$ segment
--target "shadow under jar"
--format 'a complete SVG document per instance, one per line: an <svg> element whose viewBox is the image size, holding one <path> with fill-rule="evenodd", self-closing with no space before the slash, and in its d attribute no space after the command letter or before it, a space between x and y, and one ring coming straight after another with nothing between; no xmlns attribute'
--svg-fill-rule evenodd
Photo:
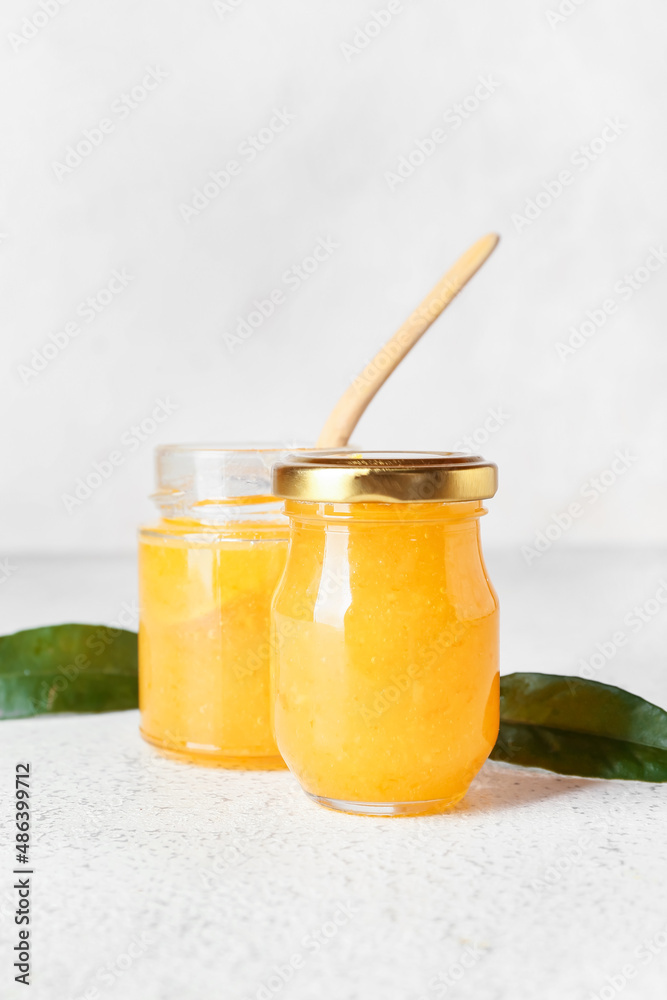
<svg viewBox="0 0 667 1000"><path fill-rule="evenodd" d="M139 637L139 692L142 737L168 755L200 764L242 768L284 768L272 734L270 718L270 603L285 563L289 527L280 502L271 495L271 465L286 452L277 446L213 447L179 445L159 447L156 452L157 491L153 497L162 515L158 524L140 529L139 551L140 618Z"/></svg>
<svg viewBox="0 0 667 1000"><path fill-rule="evenodd" d="M274 729L280 753L309 796L332 809L372 815L410 815L441 812L461 800L497 739L499 721L498 600L486 572L480 545L479 517L486 512L480 501L496 493L497 467L478 458L452 453L361 453L357 455L321 452L291 457L274 468L273 493L283 498L290 521L290 544L286 567L273 601L272 666Z"/></svg>

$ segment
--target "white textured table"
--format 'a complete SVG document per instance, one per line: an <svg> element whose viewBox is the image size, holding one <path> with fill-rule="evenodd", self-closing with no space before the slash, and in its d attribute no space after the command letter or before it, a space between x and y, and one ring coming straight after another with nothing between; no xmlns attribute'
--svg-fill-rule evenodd
<svg viewBox="0 0 667 1000"><path fill-rule="evenodd" d="M665 999L667 988L667 786L589 781L488 763L461 806L446 816L396 820L358 818L330 813L309 802L288 773L243 773L199 769L163 760L138 739L135 711L102 716L41 718L0 723L2 865L0 891L0 996L44 1000L218 1000L346 998L517 1000ZM536 669L571 674L620 628L629 632L628 642L595 675L666 705L667 606L634 630L623 620L655 595L667 567L665 552L552 552L529 569L515 553L494 553L488 562L503 605L503 671ZM65 620L113 621L135 595L132 559L16 560L14 573L1 586L0 632ZM33 984L29 993L13 983L10 952L15 940L12 856L8 843L10 793L16 761L29 759L33 773Z"/></svg>

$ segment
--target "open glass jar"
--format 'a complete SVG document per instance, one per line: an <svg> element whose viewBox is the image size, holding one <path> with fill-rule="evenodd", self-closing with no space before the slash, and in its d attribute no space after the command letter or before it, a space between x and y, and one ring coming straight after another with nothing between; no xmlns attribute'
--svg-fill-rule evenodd
<svg viewBox="0 0 667 1000"><path fill-rule="evenodd" d="M273 493L283 498L290 521L290 545L285 571L274 598L272 635L275 736L282 756L310 797L333 809L379 815L403 815L441 812L461 799L496 741L499 719L498 602L485 570L480 544L479 517L486 512L480 501L496 493L497 467L478 458L451 453L357 454L319 453L291 457L274 468Z"/></svg>
<svg viewBox="0 0 667 1000"><path fill-rule="evenodd" d="M158 524L140 530L139 559L140 607L139 650L139 687L142 736L166 754L201 764L249 768L284 767L271 732L269 663L270 607L273 592L284 567L289 527L280 502L270 494L272 463L285 455L285 448L259 445L214 447L179 445L158 447L156 454L157 491L153 496L162 516Z"/></svg>

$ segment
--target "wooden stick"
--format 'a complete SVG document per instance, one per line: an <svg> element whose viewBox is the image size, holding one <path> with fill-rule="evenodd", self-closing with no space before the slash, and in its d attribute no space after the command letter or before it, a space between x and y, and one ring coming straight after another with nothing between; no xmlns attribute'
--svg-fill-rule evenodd
<svg viewBox="0 0 667 1000"><path fill-rule="evenodd" d="M369 403L390 375L435 320L474 275L494 250L499 241L499 235L489 234L478 241L463 254L414 311L406 321L348 388L330 414L317 441L317 448L335 448L344 447Z"/></svg>

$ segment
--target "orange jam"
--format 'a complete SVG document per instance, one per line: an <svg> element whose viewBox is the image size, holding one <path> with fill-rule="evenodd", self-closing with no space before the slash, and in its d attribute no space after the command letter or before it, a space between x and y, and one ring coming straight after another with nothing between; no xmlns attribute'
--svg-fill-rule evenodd
<svg viewBox="0 0 667 1000"><path fill-rule="evenodd" d="M166 754L200 764L249 768L284 767L272 735L270 701L270 605L286 559L288 527L279 502L269 495L272 448L241 449L164 446L157 454L159 492L154 496L164 515L157 525L140 531L139 558L140 612L139 645L139 690L142 736Z"/></svg>
<svg viewBox="0 0 667 1000"><path fill-rule="evenodd" d="M163 749L196 762L248 767L282 766L270 727L269 642L269 618L272 595L284 566L287 545L283 526L259 533L259 526L246 525L233 536L213 532L210 537L164 522L159 527L142 532L139 557L141 619L139 636L141 729L146 739Z"/></svg>
<svg viewBox="0 0 667 1000"><path fill-rule="evenodd" d="M291 523L290 546L285 573L273 601L274 727L281 754L308 794L327 806L354 812L390 815L440 812L461 799L495 743L499 721L498 603L483 562L479 533L480 501L377 502L364 500L346 503L287 499L285 507ZM282 496L294 491L292 482L282 484ZM302 477L298 491L309 494Z"/></svg>

